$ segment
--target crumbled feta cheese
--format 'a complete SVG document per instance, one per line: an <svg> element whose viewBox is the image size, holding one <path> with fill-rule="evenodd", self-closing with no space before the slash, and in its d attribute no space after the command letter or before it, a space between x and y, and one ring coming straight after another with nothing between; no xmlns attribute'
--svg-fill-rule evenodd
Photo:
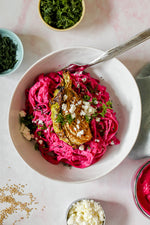
<svg viewBox="0 0 150 225"><path fill-rule="evenodd" d="M87 78L82 78L82 81L85 82L86 82Z"/></svg>
<svg viewBox="0 0 150 225"><path fill-rule="evenodd" d="M23 123L22 122L20 129L21 134L25 128L25 124Z"/></svg>
<svg viewBox="0 0 150 225"><path fill-rule="evenodd" d="M78 82L77 87L78 88L80 88L80 84Z"/></svg>
<svg viewBox="0 0 150 225"><path fill-rule="evenodd" d="M82 137L80 136L84 134L84 130L82 130L77 133L77 137Z"/></svg>
<svg viewBox="0 0 150 225"><path fill-rule="evenodd" d="M99 139L95 139L95 142L100 142L100 140Z"/></svg>
<svg viewBox="0 0 150 225"><path fill-rule="evenodd" d="M86 114L82 109L80 113L81 116L85 116Z"/></svg>
<svg viewBox="0 0 150 225"><path fill-rule="evenodd" d="M78 130L80 128L78 124L76 126Z"/></svg>
<svg viewBox="0 0 150 225"><path fill-rule="evenodd" d="M100 118L98 117L96 117L96 122L100 122Z"/></svg>
<svg viewBox="0 0 150 225"><path fill-rule="evenodd" d="M83 151L84 149L84 145L80 145L79 148L79 150Z"/></svg>
<svg viewBox="0 0 150 225"><path fill-rule="evenodd" d="M20 129L20 131L26 139L30 141L32 139L32 135L30 133L30 129L29 128L25 126L26 125L22 123Z"/></svg>
<svg viewBox="0 0 150 225"><path fill-rule="evenodd" d="M66 94L63 96L63 100L66 101L68 97Z"/></svg>
<svg viewBox="0 0 150 225"><path fill-rule="evenodd" d="M88 110L91 115L93 111L93 109L92 108L88 108L90 109Z"/></svg>
<svg viewBox="0 0 150 225"><path fill-rule="evenodd" d="M84 115L82 116L87 115L89 117L96 112L96 109L90 105L90 102L84 101L83 102L82 109L80 115Z"/></svg>
<svg viewBox="0 0 150 225"><path fill-rule="evenodd" d="M34 138L34 134L31 134L31 138L33 139Z"/></svg>
<svg viewBox="0 0 150 225"><path fill-rule="evenodd" d="M96 98L93 102L95 105L98 104L98 100L97 102Z"/></svg>
<svg viewBox="0 0 150 225"><path fill-rule="evenodd" d="M90 102L86 101L83 101L83 104L86 105L90 106Z"/></svg>
<svg viewBox="0 0 150 225"><path fill-rule="evenodd" d="M83 199L73 204L68 213L67 225L103 225L105 221L105 214L103 209L99 203L93 200L89 200Z"/></svg>
<svg viewBox="0 0 150 225"><path fill-rule="evenodd" d="M22 109L19 113L20 117L25 117L26 116L26 112L23 110Z"/></svg>
<svg viewBox="0 0 150 225"><path fill-rule="evenodd" d="M66 111L67 107L67 104L63 103L62 106L62 110L65 111Z"/></svg>
<svg viewBox="0 0 150 225"><path fill-rule="evenodd" d="M73 113L71 115L72 119L75 119L76 115L77 114Z"/></svg>
<svg viewBox="0 0 150 225"><path fill-rule="evenodd" d="M74 128L75 132L77 129L75 126Z"/></svg>
<svg viewBox="0 0 150 225"><path fill-rule="evenodd" d="M39 140L39 144L43 144L43 140Z"/></svg>
<svg viewBox="0 0 150 225"><path fill-rule="evenodd" d="M89 106L87 105L82 105L82 107L86 112L88 110Z"/></svg>
<svg viewBox="0 0 150 225"><path fill-rule="evenodd" d="M114 145L114 141L110 141L112 142L109 144Z"/></svg>
<svg viewBox="0 0 150 225"><path fill-rule="evenodd" d="M77 124L80 124L80 121L81 120L77 119Z"/></svg>
<svg viewBox="0 0 150 225"><path fill-rule="evenodd" d="M39 121L37 120L33 120L32 123L37 123Z"/></svg>
<svg viewBox="0 0 150 225"><path fill-rule="evenodd" d="M38 124L44 125L42 124L44 124L42 120L38 120Z"/></svg>
<svg viewBox="0 0 150 225"><path fill-rule="evenodd" d="M79 100L78 103L78 105L81 105L82 104L82 100Z"/></svg>
<svg viewBox="0 0 150 225"><path fill-rule="evenodd" d="M76 107L73 103L72 105L71 103L69 111L70 113L74 113L75 109L76 111Z"/></svg>

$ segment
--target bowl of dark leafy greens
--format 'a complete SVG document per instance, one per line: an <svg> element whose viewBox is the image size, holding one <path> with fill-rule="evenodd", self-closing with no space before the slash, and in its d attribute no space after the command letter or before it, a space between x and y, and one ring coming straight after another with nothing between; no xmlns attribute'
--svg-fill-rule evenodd
<svg viewBox="0 0 150 225"><path fill-rule="evenodd" d="M42 20L48 27L54 30L59 31L64 31L69 30L76 27L81 21L83 19L85 12L85 5L84 0L39 0L39 13Z"/></svg>
<svg viewBox="0 0 150 225"><path fill-rule="evenodd" d="M24 52L22 43L19 37L13 32L7 29L0 29L0 76L9 74L15 71L20 65L23 59Z"/></svg>

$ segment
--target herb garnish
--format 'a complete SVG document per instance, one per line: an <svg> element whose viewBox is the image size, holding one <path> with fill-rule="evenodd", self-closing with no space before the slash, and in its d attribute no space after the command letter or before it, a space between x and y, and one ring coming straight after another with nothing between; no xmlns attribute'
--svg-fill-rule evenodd
<svg viewBox="0 0 150 225"><path fill-rule="evenodd" d="M32 134L36 129L37 127L37 125L32 123L33 115L31 114L26 114L26 116L24 117L20 117L20 123L23 124L21 123L25 124L25 126L29 128Z"/></svg>
<svg viewBox="0 0 150 225"><path fill-rule="evenodd" d="M36 142L34 146L35 150L39 150L39 144Z"/></svg>
<svg viewBox="0 0 150 225"><path fill-rule="evenodd" d="M107 106L104 104L102 104L102 112L98 114L100 114L104 119L104 117L107 111Z"/></svg>
<svg viewBox="0 0 150 225"><path fill-rule="evenodd" d="M67 114L65 118L66 120L70 125L72 123L74 119L72 118L71 114L68 114L68 116Z"/></svg>
<svg viewBox="0 0 150 225"><path fill-rule="evenodd" d="M90 120L90 119L88 115L85 115L85 119L89 124Z"/></svg>
<svg viewBox="0 0 150 225"><path fill-rule="evenodd" d="M64 116L60 113L57 115L56 122L61 124L63 126L67 121L70 125L72 123L74 119L72 118L71 114L66 114L68 115Z"/></svg>
<svg viewBox="0 0 150 225"><path fill-rule="evenodd" d="M109 99L108 103L107 101L106 104L108 107L108 108L112 108L112 103Z"/></svg>
<svg viewBox="0 0 150 225"><path fill-rule="evenodd" d="M56 121L57 123L61 123L63 126L64 122L64 118L62 114L60 112L57 116Z"/></svg>
<svg viewBox="0 0 150 225"><path fill-rule="evenodd" d="M61 29L65 29L70 27L72 26L80 20L82 13L82 0L41 0L40 5L40 10L42 17L46 23L55 28Z"/></svg>
<svg viewBox="0 0 150 225"><path fill-rule="evenodd" d="M92 102L95 106L98 102L96 97L95 97L93 99L92 97Z"/></svg>
<svg viewBox="0 0 150 225"><path fill-rule="evenodd" d="M112 109L112 103L109 99L108 103L107 101L105 106L105 104L102 104L102 111L103 112L99 113L102 117L104 117L107 111L107 109Z"/></svg>
<svg viewBox="0 0 150 225"><path fill-rule="evenodd" d="M90 96L88 95L84 95L83 98L84 101L86 101L90 100Z"/></svg>
<svg viewBox="0 0 150 225"><path fill-rule="evenodd" d="M12 69L16 63L17 62L16 57L17 45L14 44L12 40L8 37L4 36L3 38L0 34L0 72L3 72L9 69Z"/></svg>

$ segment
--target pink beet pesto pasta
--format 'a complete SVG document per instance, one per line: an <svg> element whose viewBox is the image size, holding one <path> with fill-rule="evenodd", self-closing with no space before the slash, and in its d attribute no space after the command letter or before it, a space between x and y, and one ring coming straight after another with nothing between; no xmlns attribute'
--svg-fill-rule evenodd
<svg viewBox="0 0 150 225"><path fill-rule="evenodd" d="M87 118L89 123L92 135L92 139L81 146L74 148L63 141L59 139L56 133L54 132L53 123L51 116L50 100L52 99L54 92L61 82L61 78L63 71L55 72L51 72L47 74L40 74L35 81L32 87L26 90L26 100L25 111L27 115L31 116L32 120L33 128L31 132L34 140L36 141L36 145L41 154L45 159L51 163L55 164L59 164L60 162L79 168L86 168L100 160L106 151L108 146L115 145L120 143L116 136L118 129L118 122L116 118L116 113L113 111L112 106L110 99L109 94L106 90L106 87L101 85L99 80L92 78L89 73L84 71L78 68L76 71L70 71L70 78L72 81L72 88L84 101L88 101L93 108L95 108L95 113Z"/></svg>

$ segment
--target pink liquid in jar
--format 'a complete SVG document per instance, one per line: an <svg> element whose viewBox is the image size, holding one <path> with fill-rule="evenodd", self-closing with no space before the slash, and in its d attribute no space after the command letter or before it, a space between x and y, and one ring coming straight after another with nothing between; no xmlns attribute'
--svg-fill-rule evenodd
<svg viewBox="0 0 150 225"><path fill-rule="evenodd" d="M140 210L147 216L150 218L150 161L148 161L141 167L140 168L137 172L135 180L134 189L134 193L135 201Z"/></svg>

